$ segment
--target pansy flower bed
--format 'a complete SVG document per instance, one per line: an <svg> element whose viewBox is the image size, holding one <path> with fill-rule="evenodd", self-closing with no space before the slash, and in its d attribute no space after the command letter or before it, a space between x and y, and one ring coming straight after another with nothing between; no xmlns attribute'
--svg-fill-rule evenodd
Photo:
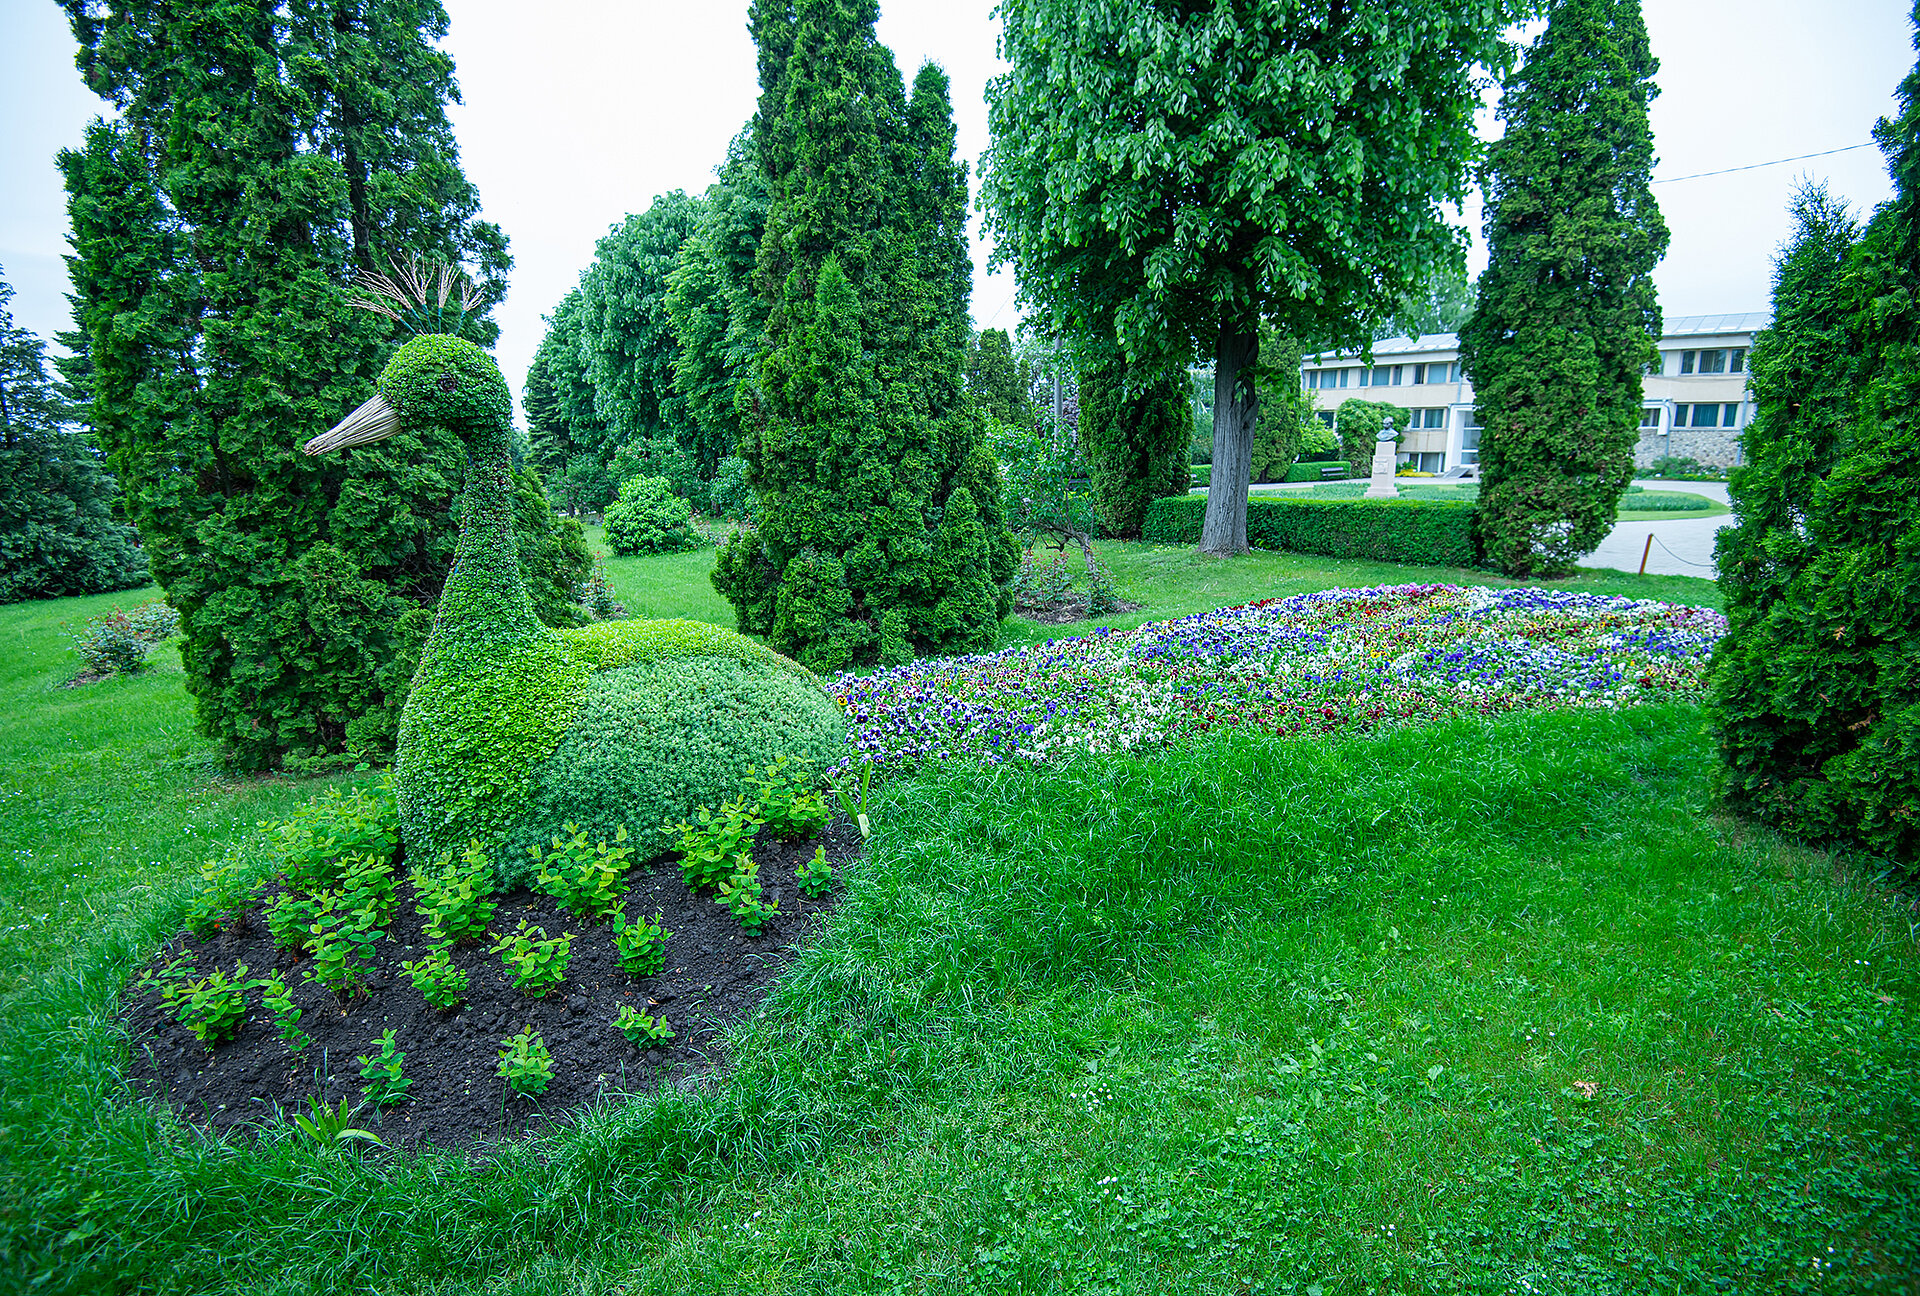
<svg viewBox="0 0 1920 1296"><path fill-rule="evenodd" d="M1039 761L1074 751L1101 753L1163 745L1225 727L1288 734L1327 734L1526 709L1604 707L1699 697L1708 658L1727 621L1711 610L1617 597L1538 589L1407 585L1322 591L980 656L926 660L865 675L842 674L828 684L848 708L855 754L846 763L908 768L936 760Z"/></svg>

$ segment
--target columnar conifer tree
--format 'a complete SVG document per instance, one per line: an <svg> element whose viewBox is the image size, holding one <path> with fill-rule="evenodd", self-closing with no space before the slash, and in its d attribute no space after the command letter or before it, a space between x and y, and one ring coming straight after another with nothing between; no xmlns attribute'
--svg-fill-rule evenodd
<svg viewBox="0 0 1920 1296"><path fill-rule="evenodd" d="M386 749L453 551L452 505L465 465L458 441L405 436L328 462L303 456L299 445L367 396L392 349L392 324L348 306L347 272L415 254L476 265L484 301L496 300L508 262L500 232L476 220L477 197L460 172L443 105L456 97L450 60L434 46L447 24L437 0L281 8L228 0L174 7L109 7L62 0L79 42L82 74L117 114L90 127L83 150L62 154L71 214L76 312L91 367L92 425L120 480L158 579L182 617L184 662L200 725L245 769ZM482 342L494 331L481 315L470 322Z"/></svg>
<svg viewBox="0 0 1920 1296"><path fill-rule="evenodd" d="M1032 396L1035 372L1031 363L1016 357L1010 336L1003 330L989 328L981 331L969 347L966 376L967 392L982 411L1004 423L1025 427L1031 423L1036 413Z"/></svg>
<svg viewBox="0 0 1920 1296"><path fill-rule="evenodd" d="M953 161L953 129L945 75L924 67L908 99L891 55L875 38L873 0L761 0L751 18L761 57L762 98L753 134L769 196L766 230L758 249L755 286L767 308L767 333L754 382L741 388L742 454L759 501L758 528L742 531L719 556L714 585L734 604L742 630L768 635L773 646L819 669L989 647L1017 554L1001 520L997 472L981 443L983 426L962 389L970 273L964 242L965 170Z"/></svg>
<svg viewBox="0 0 1920 1296"><path fill-rule="evenodd" d="M1475 310L1460 331L1462 366L1474 385L1481 424L1479 534L1486 558L1511 575L1561 574L1605 537L1632 472L1643 377L1654 360L1662 321L1651 273L1668 246L1668 233L1649 187L1654 155L1647 113L1658 63L1650 51L1638 0L1553 0L1546 26L1505 88L1500 107L1506 134L1492 146L1483 175L1489 263L1479 282Z"/></svg>
<svg viewBox="0 0 1920 1296"><path fill-rule="evenodd" d="M1857 845L1912 866L1920 860L1920 483L1920 261L1920 66L1900 87L1901 115L1877 130L1897 192L1864 229L1822 187L1803 190L1795 199L1796 234L1777 264L1772 326L1757 338L1750 358L1757 415L1742 437L1747 465L1735 471L1730 491L1738 522L1719 536L1717 560L1731 627L1713 657L1711 719L1724 765L1722 791L1731 805L1804 839Z"/></svg>
<svg viewBox="0 0 1920 1296"><path fill-rule="evenodd" d="M1086 371L1080 385L1080 437L1098 517L1106 532L1121 538L1138 539L1148 506L1154 498L1186 494L1192 474L1189 461L1193 426L1188 398L1189 380L1184 368L1129 366L1116 355Z"/></svg>
<svg viewBox="0 0 1920 1296"><path fill-rule="evenodd" d="M598 418L609 438L603 457L610 462L614 450L633 441L678 434L686 423L672 379L678 349L668 309L669 280L684 244L701 222L703 202L678 190L656 197L644 213L629 216L596 244L594 261L581 280L582 345Z"/></svg>

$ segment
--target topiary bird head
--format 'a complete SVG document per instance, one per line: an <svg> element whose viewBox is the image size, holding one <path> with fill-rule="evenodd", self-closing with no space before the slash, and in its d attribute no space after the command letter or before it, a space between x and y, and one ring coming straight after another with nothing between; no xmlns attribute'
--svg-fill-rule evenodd
<svg viewBox="0 0 1920 1296"><path fill-rule="evenodd" d="M447 309L455 272L449 267L422 273L416 263L406 273L396 269L396 278L362 275L356 285L374 296L354 299L352 304L399 321L421 332L397 351L378 380L377 393L328 432L305 443L309 455L380 441L405 427L444 426L461 436L471 454L506 451L512 423L512 395L495 362L481 348L451 333L426 328L460 327L474 300L464 289L454 312Z"/></svg>

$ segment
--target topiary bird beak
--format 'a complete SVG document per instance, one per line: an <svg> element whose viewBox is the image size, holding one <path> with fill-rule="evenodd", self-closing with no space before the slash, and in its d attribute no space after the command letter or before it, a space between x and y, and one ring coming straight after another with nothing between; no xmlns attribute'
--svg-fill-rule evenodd
<svg viewBox="0 0 1920 1296"><path fill-rule="evenodd" d="M370 443L393 435L400 427L397 413L381 394L377 394L354 410L329 431L308 441L303 448L306 454L313 455Z"/></svg>

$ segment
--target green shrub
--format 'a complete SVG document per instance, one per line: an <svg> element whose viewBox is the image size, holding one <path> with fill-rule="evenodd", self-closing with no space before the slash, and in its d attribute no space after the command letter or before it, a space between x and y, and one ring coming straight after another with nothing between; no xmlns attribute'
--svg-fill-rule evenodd
<svg viewBox="0 0 1920 1296"><path fill-rule="evenodd" d="M784 755L753 777L753 784L759 788L758 813L773 837L783 840L798 840L812 835L824 828L830 817L818 773L802 769Z"/></svg>
<svg viewBox="0 0 1920 1296"><path fill-rule="evenodd" d="M1920 442L1920 266L1911 258L1920 194L1904 188L1907 163L1900 193L1859 232L1850 214L1822 190L1803 191L1796 201L1797 235L1777 264L1772 327L1754 341L1751 378L1758 411L1744 438L1749 464L1735 472L1730 492L1738 524L1719 532L1716 557L1730 625L1711 663L1712 726L1724 765L1720 791L1733 807L1805 840L1850 844L1911 866L1920 863L1920 516L1915 448ZM1902 90L1903 117L1880 127L1912 159L1920 146L1920 83L1911 79Z"/></svg>
<svg viewBox="0 0 1920 1296"><path fill-rule="evenodd" d="M565 834L552 837L550 850L543 854L539 847L530 847L528 852L539 869L533 882L536 889L556 899L560 907L592 922L617 912L627 887L626 871L631 862L632 849L625 844L629 836L624 826L617 828L613 846L603 837L595 844L584 830L570 822L562 826Z"/></svg>
<svg viewBox="0 0 1920 1296"><path fill-rule="evenodd" d="M470 984L467 971L453 965L445 947L435 947L422 959L403 962L402 970L414 987L421 992L426 1003L435 1010L444 1011L455 1007L465 999Z"/></svg>
<svg viewBox="0 0 1920 1296"><path fill-rule="evenodd" d="M1301 482L1331 480L1344 480L1349 476L1348 465L1343 461L1316 460L1296 462L1288 471L1284 479L1288 482ZM1337 467L1337 472L1329 474L1324 470Z"/></svg>
<svg viewBox="0 0 1920 1296"><path fill-rule="evenodd" d="M650 1016L632 1005L621 1005L613 1024L631 1043L639 1047L645 1047L674 1038L674 1032L662 1018Z"/></svg>
<svg viewBox="0 0 1920 1296"><path fill-rule="evenodd" d="M495 889L493 873L488 856L475 841L468 846L457 864L450 855L441 857L431 868L416 868L411 875L417 898L415 912L425 917L424 933L433 944L472 944L482 936L498 905L489 899Z"/></svg>
<svg viewBox="0 0 1920 1296"><path fill-rule="evenodd" d="M1704 481L1727 481L1731 472L1726 466L1705 465L1689 456L1661 456L1637 474L1650 479Z"/></svg>
<svg viewBox="0 0 1920 1296"><path fill-rule="evenodd" d="M496 854L502 887L521 885L533 871L526 852L572 821L597 838L627 826L641 852L665 848L660 825L740 789L751 771L787 753L822 770L839 758L848 731L842 709L810 672L751 639L696 621L626 621L598 623L524 642L455 640L429 664L408 703L409 727L397 769L410 855L434 859L476 840Z"/></svg>
<svg viewBox="0 0 1920 1296"><path fill-rule="evenodd" d="M404 1053L396 1048L396 1032L389 1029L380 1037L380 1050L374 1055L361 1055L356 1059L360 1064L366 1098L377 1106L386 1106L406 1100L406 1091L414 1081L403 1074Z"/></svg>
<svg viewBox="0 0 1920 1296"><path fill-rule="evenodd" d="M692 508L686 500L674 495L670 481L662 477L637 477L622 483L618 500L607 509L604 521L607 541L612 551L623 556L677 552L700 548L702 541L691 525Z"/></svg>
<svg viewBox="0 0 1920 1296"><path fill-rule="evenodd" d="M1248 535L1252 547L1345 558L1464 567L1476 564L1472 538L1473 504L1398 500L1263 498L1249 500ZM1200 496L1156 501L1149 511L1143 538L1154 543L1189 544L1198 543L1206 501Z"/></svg>
<svg viewBox="0 0 1920 1296"><path fill-rule="evenodd" d="M1211 481L1211 464L1199 464L1191 467L1191 482L1193 486L1210 487Z"/></svg>
<svg viewBox="0 0 1920 1296"><path fill-rule="evenodd" d="M1341 404L1336 414L1335 432L1341 452L1353 476L1369 477L1378 436L1384 424L1391 424L1397 441L1407 432L1411 412L1406 408L1381 402L1350 399Z"/></svg>
<svg viewBox="0 0 1920 1296"><path fill-rule="evenodd" d="M572 932L564 932L556 937L548 937L543 927L521 919L513 933L503 934L492 945L492 952L499 954L513 986L530 997L542 998L562 983L570 958Z"/></svg>
<svg viewBox="0 0 1920 1296"><path fill-rule="evenodd" d="M266 826L279 869L290 887L309 892L341 885L344 860L353 855L391 864L399 843L399 821L389 775L373 793L357 787L345 795L334 787L295 811L286 822Z"/></svg>
<svg viewBox="0 0 1920 1296"><path fill-rule="evenodd" d="M498 1056L497 1074L503 1078L512 1091L523 1096L533 1096L544 1092L551 1080L553 1069L552 1056L542 1036L529 1024L520 1032L503 1040Z"/></svg>
<svg viewBox="0 0 1920 1296"><path fill-rule="evenodd" d="M745 460L737 456L727 456L719 461L717 472L709 487L709 499L712 512L719 517L743 519L753 515L755 504L755 495L747 479L747 465Z"/></svg>
<svg viewBox="0 0 1920 1296"><path fill-rule="evenodd" d="M695 892L717 886L744 867L751 867L752 843L763 822L757 806L749 803L745 797L737 797L722 803L717 814L709 806L700 806L692 823L682 821L672 827L678 838L677 848L682 854L681 868L686 885Z"/></svg>
<svg viewBox="0 0 1920 1296"><path fill-rule="evenodd" d="M667 943L673 933L663 928L661 922L663 916L658 910L653 919L638 918L630 923L623 912L616 912L611 925L621 968L633 977L654 976L664 969Z"/></svg>
<svg viewBox="0 0 1920 1296"><path fill-rule="evenodd" d="M638 438L619 447L613 455L610 467L614 481L625 483L637 478L659 478L665 480L673 494L686 502L694 512L710 511L710 487L700 476L695 460L671 438L654 438Z"/></svg>
<svg viewBox="0 0 1920 1296"><path fill-rule="evenodd" d="M514 836L517 858L524 859L527 845L571 820L592 836L611 836L631 824L638 848L649 853L667 844L661 827L748 784L755 770L784 755L815 776L837 760L845 743L846 725L840 706L807 677L750 660L703 657L666 662L648 662L592 676L588 698L551 757L536 771L529 816Z"/></svg>
<svg viewBox="0 0 1920 1296"><path fill-rule="evenodd" d="M604 557L599 551L593 551L588 574L576 591L577 601L595 621L619 619L626 615L625 606L616 599L605 570Z"/></svg>
<svg viewBox="0 0 1920 1296"><path fill-rule="evenodd" d="M167 603L155 600L125 611L118 609L89 618L83 630L67 632L76 652L83 660L86 670L96 674L131 674L142 668L150 648L177 633L179 617Z"/></svg>
<svg viewBox="0 0 1920 1296"><path fill-rule="evenodd" d="M1125 540L1138 538L1146 507L1152 499L1186 493L1192 417L1188 402L1189 381L1184 366L1129 365L1116 357L1081 374L1079 445L1085 457L1091 497L1105 533Z"/></svg>
<svg viewBox="0 0 1920 1296"><path fill-rule="evenodd" d="M803 894L816 898L831 891L834 875L832 867L826 860L823 847L817 847L814 856L796 868L796 881Z"/></svg>

